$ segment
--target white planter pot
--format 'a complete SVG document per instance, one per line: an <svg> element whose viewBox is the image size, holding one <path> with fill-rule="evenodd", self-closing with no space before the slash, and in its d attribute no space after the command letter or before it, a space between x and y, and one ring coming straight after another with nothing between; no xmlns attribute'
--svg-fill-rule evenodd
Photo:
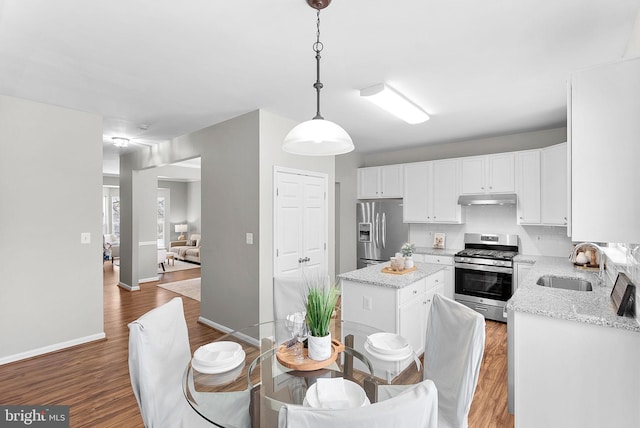
<svg viewBox="0 0 640 428"><path fill-rule="evenodd" d="M310 359L317 361L323 361L327 359L331 356L332 351L331 342L331 333L323 337L318 337L310 335L308 337L308 355Z"/></svg>
<svg viewBox="0 0 640 428"><path fill-rule="evenodd" d="M409 269L414 267L414 260L411 258L405 258L405 263L404 265L405 269Z"/></svg>

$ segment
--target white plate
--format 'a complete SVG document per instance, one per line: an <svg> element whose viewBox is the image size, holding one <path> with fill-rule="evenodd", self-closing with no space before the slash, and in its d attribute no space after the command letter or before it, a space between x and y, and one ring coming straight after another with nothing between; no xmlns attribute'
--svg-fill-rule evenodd
<svg viewBox="0 0 640 428"><path fill-rule="evenodd" d="M347 397L348 403L343 403L345 406L327 407L323 407L325 408L339 409L340 408L353 408L360 407L367 404L368 402L364 389L354 382L346 379L344 381L345 390ZM305 401L308 406L316 408L323 408L322 403L319 401L317 393L317 383L314 383L307 391L305 397Z"/></svg>
<svg viewBox="0 0 640 428"><path fill-rule="evenodd" d="M224 373L233 370L245 361L245 352L241 348L240 352L236 353L234 358L228 361L225 365L221 365L215 366L204 365L198 360L194 357L192 360L192 367L196 370L201 373L210 374L215 374Z"/></svg>
<svg viewBox="0 0 640 428"><path fill-rule="evenodd" d="M380 354L388 354L393 355L406 354L409 347L408 341L404 337L392 333L380 332L368 336L367 341L371 349Z"/></svg>
<svg viewBox="0 0 640 428"><path fill-rule="evenodd" d="M198 348L194 353L193 357L200 366L219 367L227 367L232 362L238 360L238 355L242 350L241 344L230 341L221 341L219 342L213 342Z"/></svg>
<svg viewBox="0 0 640 428"><path fill-rule="evenodd" d="M408 347L403 353L399 354L383 354L375 351L373 347L367 342L365 342L364 347L365 351L371 356L379 360L384 361L402 361L412 357L413 355L413 351L411 347Z"/></svg>
<svg viewBox="0 0 640 428"><path fill-rule="evenodd" d="M196 390L198 385L211 386L220 386L228 384L236 380L241 373L245 366L245 362L243 361L235 368L223 373L215 374L203 373L199 376L194 379L196 383ZM194 365L193 369L197 372L199 372Z"/></svg>

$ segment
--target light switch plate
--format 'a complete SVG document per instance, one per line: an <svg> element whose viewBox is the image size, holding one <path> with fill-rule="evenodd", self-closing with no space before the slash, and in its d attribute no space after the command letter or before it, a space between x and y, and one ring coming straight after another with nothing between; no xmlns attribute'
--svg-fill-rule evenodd
<svg viewBox="0 0 640 428"><path fill-rule="evenodd" d="M84 244L89 244L91 241L91 234L88 232L85 232L81 233L81 243Z"/></svg>

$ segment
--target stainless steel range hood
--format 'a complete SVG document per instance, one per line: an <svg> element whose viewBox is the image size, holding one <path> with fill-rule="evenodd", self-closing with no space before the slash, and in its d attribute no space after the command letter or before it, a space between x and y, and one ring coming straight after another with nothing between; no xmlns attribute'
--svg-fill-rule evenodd
<svg viewBox="0 0 640 428"><path fill-rule="evenodd" d="M514 192L510 194L489 194L467 195L461 195L458 200L458 204L463 205L515 205L517 202L517 196Z"/></svg>

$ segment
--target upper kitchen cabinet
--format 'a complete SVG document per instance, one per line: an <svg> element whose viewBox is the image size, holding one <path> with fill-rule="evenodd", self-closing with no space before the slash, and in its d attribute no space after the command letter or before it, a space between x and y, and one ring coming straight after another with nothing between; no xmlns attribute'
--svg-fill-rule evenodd
<svg viewBox="0 0 640 428"><path fill-rule="evenodd" d="M574 73L570 83L570 103L569 150L571 174L570 196L571 204L570 235L574 241L588 241L640 243L640 198L637 193L640 180L640 75L640 58L603 65Z"/></svg>
<svg viewBox="0 0 640 428"><path fill-rule="evenodd" d="M470 157L462 159L462 185L461 194L467 194L498 193L511 193L515 191L515 155L511 152L491 155Z"/></svg>
<svg viewBox="0 0 640 428"><path fill-rule="evenodd" d="M524 225L534 225L567 226L567 144L563 143L542 149L516 152L516 191L518 196L517 213L517 223Z"/></svg>
<svg viewBox="0 0 640 428"><path fill-rule="evenodd" d="M457 202L459 191L459 179L460 159L447 159L443 160L404 164L404 186L403 219L405 223L462 223L461 207Z"/></svg>
<svg viewBox="0 0 640 428"><path fill-rule="evenodd" d="M517 223L525 225L540 224L541 218L541 183L540 179L541 175L541 155L540 150L530 150L516 153L517 173L517 181L516 179L518 203L517 201Z"/></svg>
<svg viewBox="0 0 640 428"><path fill-rule="evenodd" d="M357 182L358 188L357 195L358 199L387 198L403 198L403 164L391 165L374 167L358 168Z"/></svg>
<svg viewBox="0 0 640 428"><path fill-rule="evenodd" d="M568 222L567 215L568 200L567 195L567 184L568 180L567 165L567 144L563 143L545 148L541 150L541 223L547 225L566 226Z"/></svg>

